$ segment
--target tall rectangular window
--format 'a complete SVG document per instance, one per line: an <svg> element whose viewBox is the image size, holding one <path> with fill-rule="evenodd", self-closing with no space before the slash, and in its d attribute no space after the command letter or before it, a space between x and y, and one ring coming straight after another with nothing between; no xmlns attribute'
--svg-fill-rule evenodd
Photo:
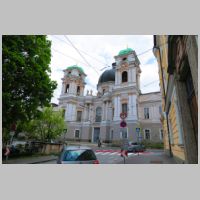
<svg viewBox="0 0 200 200"><path fill-rule="evenodd" d="M144 108L144 117L145 119L149 119L149 108Z"/></svg>
<svg viewBox="0 0 200 200"><path fill-rule="evenodd" d="M127 103L123 103L122 106L122 110L123 114L125 112L126 114L128 110L127 107Z"/></svg>
<svg viewBox="0 0 200 200"><path fill-rule="evenodd" d="M69 91L69 84L67 84L65 89L65 93L68 93Z"/></svg>
<svg viewBox="0 0 200 200"><path fill-rule="evenodd" d="M80 138L80 130L75 130L75 138Z"/></svg>
<svg viewBox="0 0 200 200"><path fill-rule="evenodd" d="M123 139L127 139L128 137L128 133L127 128L123 128L121 131L121 138Z"/></svg>
<svg viewBox="0 0 200 200"><path fill-rule="evenodd" d="M150 130L149 129L145 129L145 138L146 140L150 140Z"/></svg>
<svg viewBox="0 0 200 200"><path fill-rule="evenodd" d="M77 121L80 122L81 120L82 115L82 111L77 111Z"/></svg>

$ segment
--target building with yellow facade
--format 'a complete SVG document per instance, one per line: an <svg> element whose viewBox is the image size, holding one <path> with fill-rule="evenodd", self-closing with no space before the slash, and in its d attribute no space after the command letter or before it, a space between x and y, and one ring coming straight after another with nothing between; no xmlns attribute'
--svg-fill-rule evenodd
<svg viewBox="0 0 200 200"><path fill-rule="evenodd" d="M160 86L162 95L162 109L163 113L161 117L161 121L163 126L164 140L164 148L165 152L174 157L178 163L198 163L198 40L197 36L191 35L156 35L154 38L154 46L153 51L158 63L159 69Z"/></svg>

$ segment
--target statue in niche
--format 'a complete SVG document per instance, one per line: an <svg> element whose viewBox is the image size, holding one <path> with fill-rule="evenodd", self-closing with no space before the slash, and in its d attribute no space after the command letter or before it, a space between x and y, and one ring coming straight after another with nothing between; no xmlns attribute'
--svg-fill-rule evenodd
<svg viewBox="0 0 200 200"><path fill-rule="evenodd" d="M92 95L93 91L91 90L90 89L90 94L92 97L93 93Z"/></svg>
<svg viewBox="0 0 200 200"><path fill-rule="evenodd" d="M89 90L87 90L87 97L89 94Z"/></svg>

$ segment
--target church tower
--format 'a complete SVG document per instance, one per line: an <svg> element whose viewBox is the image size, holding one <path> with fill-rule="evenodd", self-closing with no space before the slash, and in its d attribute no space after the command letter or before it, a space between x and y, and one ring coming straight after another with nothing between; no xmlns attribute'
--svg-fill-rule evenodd
<svg viewBox="0 0 200 200"><path fill-rule="evenodd" d="M84 95L85 79L86 75L81 67L77 66L78 65L73 65L64 70L64 78L62 78L62 91L59 100L59 104L64 104L65 116L65 120L68 121L75 121L77 118L77 106L78 98L83 96Z"/></svg>
<svg viewBox="0 0 200 200"><path fill-rule="evenodd" d="M114 100L115 110L114 117L114 121L119 121L120 119L120 113L122 112L126 112L127 114L127 120L138 120L138 102L137 98L140 93L140 74L141 72L140 67L140 63L134 50L130 48L126 48L128 49L121 50L115 58L115 84L114 88L115 94Z"/></svg>
<svg viewBox="0 0 200 200"><path fill-rule="evenodd" d="M64 70L64 78L62 80L62 95L64 95L83 96L84 92L85 82L84 82L86 75L81 67L77 66L78 65L73 65Z"/></svg>

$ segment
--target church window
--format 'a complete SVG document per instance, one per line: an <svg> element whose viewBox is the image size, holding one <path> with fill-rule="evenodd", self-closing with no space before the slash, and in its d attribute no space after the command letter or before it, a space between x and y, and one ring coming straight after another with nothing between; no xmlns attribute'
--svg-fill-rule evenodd
<svg viewBox="0 0 200 200"><path fill-rule="evenodd" d="M124 71L122 74L122 82L127 82L128 80L128 75L127 71Z"/></svg>
<svg viewBox="0 0 200 200"><path fill-rule="evenodd" d="M77 121L80 122L81 120L82 115L82 111L77 111Z"/></svg>
<svg viewBox="0 0 200 200"><path fill-rule="evenodd" d="M80 86L77 86L77 94L79 97L80 93Z"/></svg>
<svg viewBox="0 0 200 200"><path fill-rule="evenodd" d="M144 108L144 117L145 119L149 119L149 108Z"/></svg>
<svg viewBox="0 0 200 200"><path fill-rule="evenodd" d="M68 93L69 91L69 84L67 84L66 87L65 93Z"/></svg>
<svg viewBox="0 0 200 200"><path fill-rule="evenodd" d="M102 112L102 108L101 107L97 107L96 110L96 120L94 121L98 122L101 122Z"/></svg>
<svg viewBox="0 0 200 200"><path fill-rule="evenodd" d="M122 106L122 111L123 113L127 113L127 103L123 103Z"/></svg>
<svg viewBox="0 0 200 200"><path fill-rule="evenodd" d="M127 60L126 56L124 59L123 57L123 61Z"/></svg>

